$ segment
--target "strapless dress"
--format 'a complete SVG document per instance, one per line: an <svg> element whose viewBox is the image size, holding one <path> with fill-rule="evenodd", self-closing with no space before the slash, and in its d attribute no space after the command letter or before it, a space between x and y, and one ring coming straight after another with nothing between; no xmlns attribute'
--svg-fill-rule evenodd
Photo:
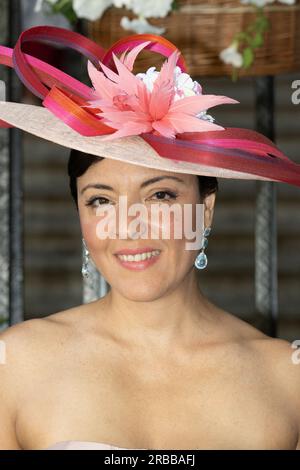
<svg viewBox="0 0 300 470"><path fill-rule="evenodd" d="M147 449L132 449L119 447L109 444L90 441L83 441L70 440L66 441L56 442L43 450L149 450Z"/></svg>

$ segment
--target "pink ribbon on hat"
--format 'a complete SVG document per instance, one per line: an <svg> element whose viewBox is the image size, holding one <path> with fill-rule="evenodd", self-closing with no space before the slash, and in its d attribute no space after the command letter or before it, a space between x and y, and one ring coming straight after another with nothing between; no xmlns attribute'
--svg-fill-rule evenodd
<svg viewBox="0 0 300 470"><path fill-rule="evenodd" d="M85 136L108 135L116 130L104 123L97 113L100 109L91 108L88 104L92 98L94 90L78 80L22 50L25 43L44 42L59 46L67 46L82 54L96 66L101 62L107 67L112 67L113 55L129 50L147 41L150 43L144 48L168 57L176 50L175 46L165 38L152 35L132 35L117 42L107 51L89 39L77 33L65 29L48 26L37 26L24 31L13 49L0 46L0 63L14 68L20 79L31 92L42 100L43 105L57 117L81 135ZM300 166L288 159L271 140L253 130L236 128L226 128L219 131L188 132L177 134L175 139L151 133L144 133L140 135L163 158L218 167L264 177L300 186ZM187 70L181 54L177 61L182 71ZM0 121L1 127L12 127L7 123Z"/></svg>

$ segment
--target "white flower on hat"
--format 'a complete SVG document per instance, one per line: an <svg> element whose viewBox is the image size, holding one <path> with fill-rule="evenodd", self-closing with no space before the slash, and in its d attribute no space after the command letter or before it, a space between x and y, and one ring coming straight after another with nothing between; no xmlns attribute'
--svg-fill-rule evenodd
<svg viewBox="0 0 300 470"><path fill-rule="evenodd" d="M193 81L189 74L182 72L180 67L176 66L174 70L175 86L175 92L174 101L184 98L188 97L202 94L202 87L197 81ZM135 75L142 80L146 86L149 91L152 92L154 83L158 76L160 72L156 71L156 67L152 66L144 73L139 73ZM211 116L206 114L206 111L203 111L197 115L198 118L205 119L213 122L215 119Z"/></svg>
<svg viewBox="0 0 300 470"><path fill-rule="evenodd" d="M148 90L151 92L153 91L153 86L155 81L159 74L159 73L160 72L156 71L156 67L152 66L154 67L150 67L145 73L139 73L135 75L142 80L145 84Z"/></svg>
<svg viewBox="0 0 300 470"><path fill-rule="evenodd" d="M234 67L239 68L241 67L243 63L243 59L242 55L238 52L238 44L237 42L233 42L229 47L221 51L219 55L220 58L224 63L233 65Z"/></svg>
<svg viewBox="0 0 300 470"><path fill-rule="evenodd" d="M189 74L182 72L179 66L176 66L174 71L175 77L175 88L176 92L175 96L175 100L180 98L202 94L202 89L201 85L197 82L192 80Z"/></svg>
<svg viewBox="0 0 300 470"><path fill-rule="evenodd" d="M202 89L201 85L197 82L192 80L189 74L182 72L180 67L176 66L174 70L175 86L175 95L174 100L180 99L185 97L198 95L202 94ZM152 93L154 83L158 76L160 72L158 72L154 66L148 69L145 73L138 73L136 76L142 80L145 84L148 90Z"/></svg>

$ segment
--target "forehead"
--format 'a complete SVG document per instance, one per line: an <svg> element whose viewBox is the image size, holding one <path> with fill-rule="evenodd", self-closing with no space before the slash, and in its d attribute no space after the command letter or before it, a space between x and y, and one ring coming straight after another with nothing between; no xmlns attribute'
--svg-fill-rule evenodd
<svg viewBox="0 0 300 470"><path fill-rule="evenodd" d="M145 167L138 165L107 158L104 159L90 166L88 169L78 180L79 185L84 184L87 182L107 182L118 184L118 182L134 181L139 182L158 176L174 176L188 183L192 182L196 177L195 175L184 174L171 171L167 171Z"/></svg>

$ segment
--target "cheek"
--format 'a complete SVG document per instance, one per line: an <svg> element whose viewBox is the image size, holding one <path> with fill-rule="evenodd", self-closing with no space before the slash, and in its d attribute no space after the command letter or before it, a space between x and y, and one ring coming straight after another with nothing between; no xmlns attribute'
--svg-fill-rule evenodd
<svg viewBox="0 0 300 470"><path fill-rule="evenodd" d="M100 240L97 236L97 223L99 223L99 217L96 217L84 211L80 211L80 222L82 235L86 242L91 252L94 250L99 249L99 242L104 242L104 240Z"/></svg>
<svg viewBox="0 0 300 470"><path fill-rule="evenodd" d="M190 204L188 208L186 207L182 209L181 215L178 214L172 218L170 225L172 236L170 242L171 249L174 254L173 258L174 258L178 270L186 271L194 262L195 258L201 247L202 233L201 228L203 221L202 211L203 207L201 206L197 207L197 203L194 204Z"/></svg>
<svg viewBox="0 0 300 470"><path fill-rule="evenodd" d="M182 210L169 211L168 205L164 211L161 205L159 212L149 213L148 216L149 223L148 226L149 236L150 238L169 241L182 242L184 238L184 227L182 214Z"/></svg>
<svg viewBox="0 0 300 470"><path fill-rule="evenodd" d="M159 239L164 240L168 240L175 243L177 245L184 245L188 241L192 241L196 239L200 233L201 223L203 222L202 205L197 208L197 204L186 204L186 206L181 206L181 209L170 213L169 216L164 216L161 212L156 220L151 219L150 232L159 233Z"/></svg>
<svg viewBox="0 0 300 470"><path fill-rule="evenodd" d="M191 217L185 216L183 212L171 213L169 219L165 217L160 216L158 227L160 238L167 249L166 254L167 266L165 274L167 279L169 277L171 272L181 277L185 271L188 270L193 263L196 255L195 249L188 249L188 247L194 246L195 234L193 233L195 226L195 215L194 208L192 208ZM170 237L166 238L169 233Z"/></svg>

